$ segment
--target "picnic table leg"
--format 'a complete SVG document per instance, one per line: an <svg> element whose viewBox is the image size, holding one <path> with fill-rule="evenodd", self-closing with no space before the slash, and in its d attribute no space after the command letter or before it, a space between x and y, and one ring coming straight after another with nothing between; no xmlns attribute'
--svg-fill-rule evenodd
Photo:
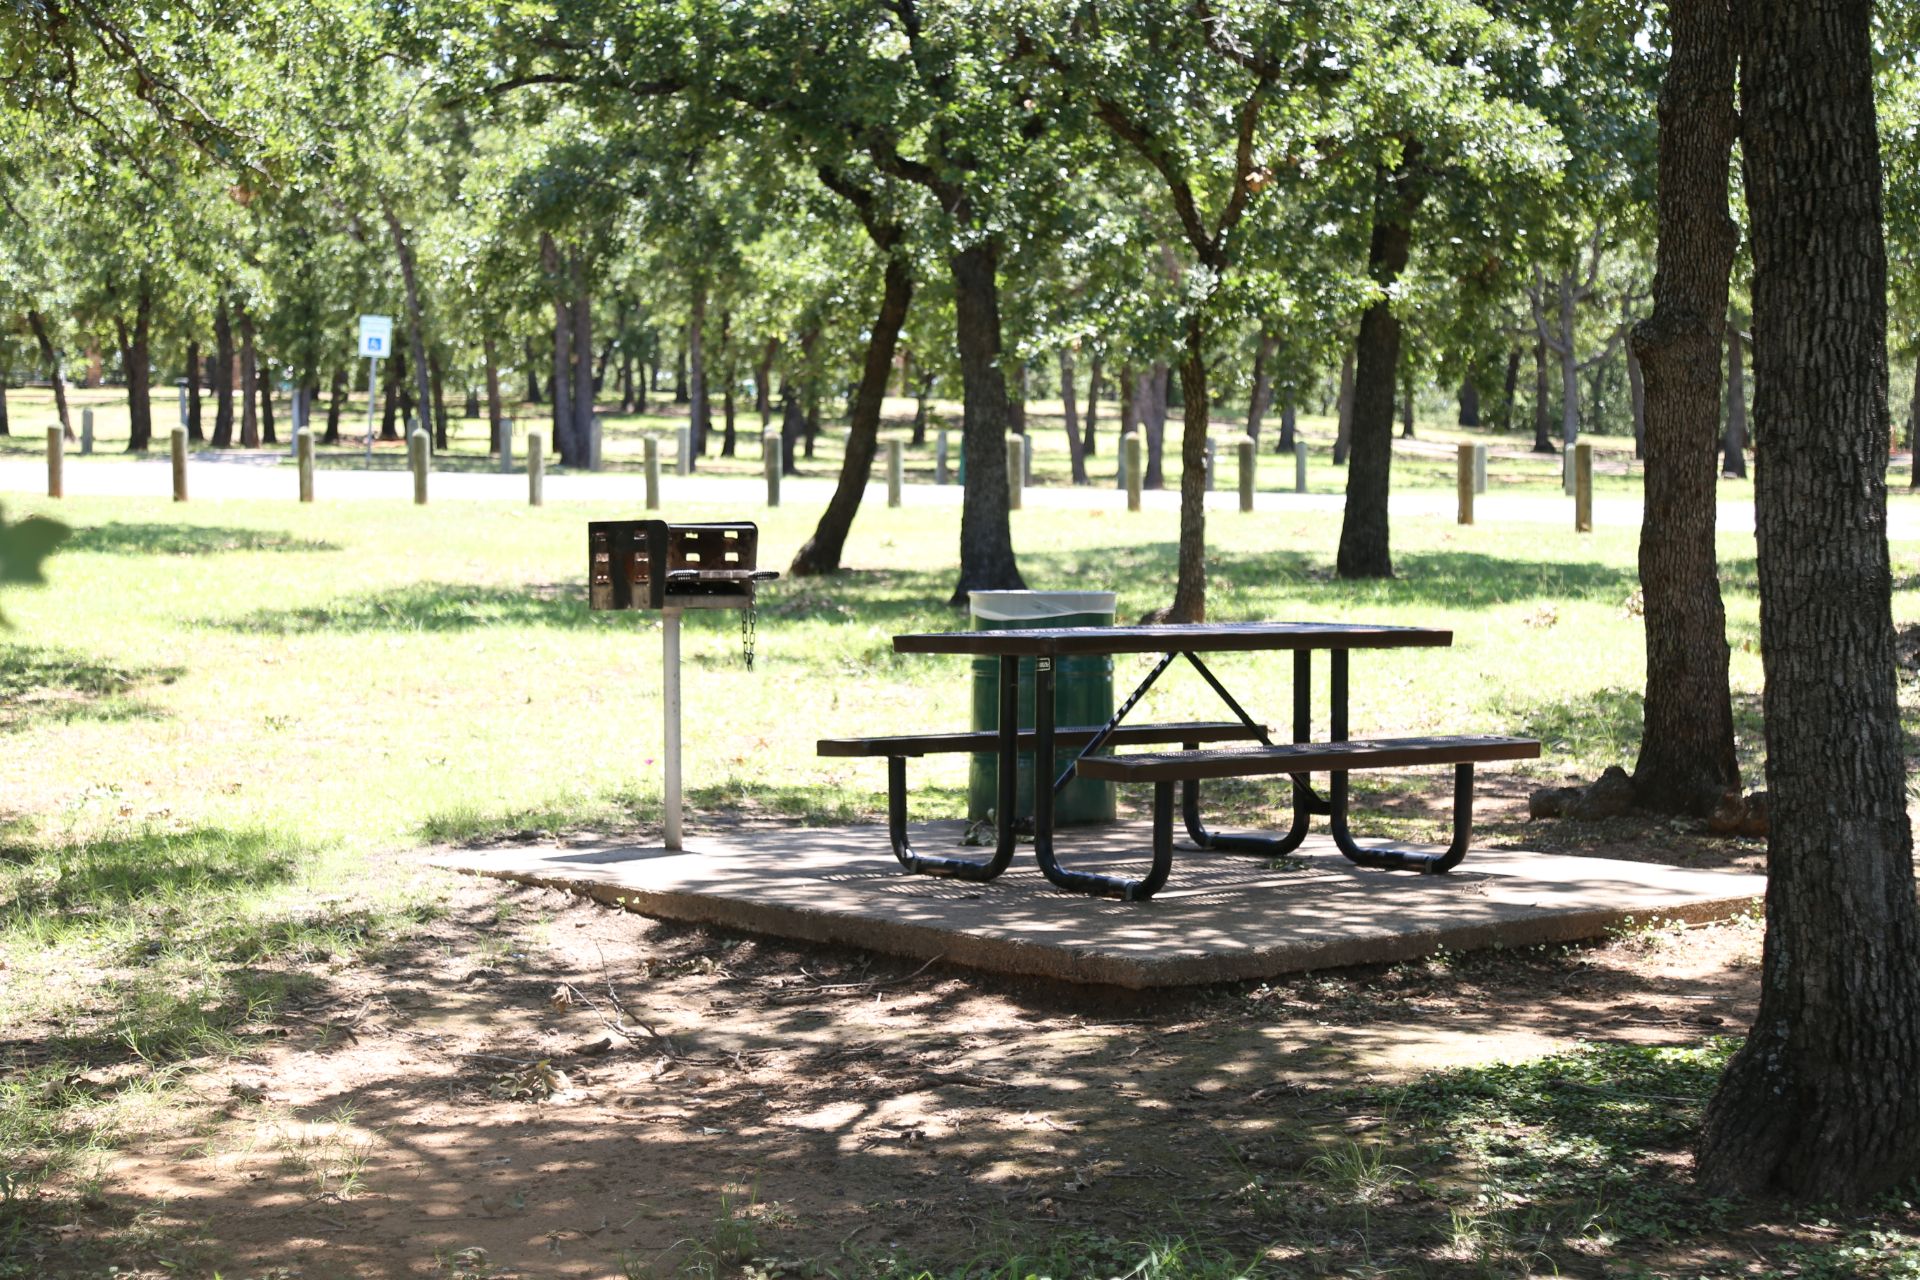
<svg viewBox="0 0 1920 1280"><path fill-rule="evenodd" d="M1348 776L1346 772L1332 773L1332 803L1331 832L1337 846L1348 859L1358 865L1376 868L1414 870L1429 874L1443 874L1464 860L1472 832L1472 796L1474 767L1472 763L1457 763L1455 767L1455 788L1452 838L1447 850L1441 854L1383 846L1362 847L1353 839L1347 824Z"/></svg>
<svg viewBox="0 0 1920 1280"><path fill-rule="evenodd" d="M961 858L919 855L912 847L907 828L906 756L888 756L889 782L889 835L895 857L907 871L978 882L993 880L1008 868L1017 849L1013 816L1017 803L1018 680L1017 659L1002 659L999 705L1000 763L998 786L998 834L995 853L984 862Z"/></svg>
<svg viewBox="0 0 1920 1280"><path fill-rule="evenodd" d="M1172 783L1157 783L1154 823L1153 861L1148 875L1138 880L1095 873L1068 871L1059 865L1053 849L1053 790L1044 783L1047 773L1038 773L1035 791L1034 837L1035 857L1048 882L1067 890L1134 901L1148 899L1163 886L1171 870L1171 831ZM1052 656L1042 655L1035 658L1034 686L1036 762L1050 772L1054 755L1054 676Z"/></svg>
<svg viewBox="0 0 1920 1280"><path fill-rule="evenodd" d="M1182 782L1183 817L1190 838L1202 850L1282 857L1302 844L1308 832L1312 814L1330 812L1326 802L1312 792L1307 774L1290 775L1294 796L1294 816L1290 829L1281 837L1209 833L1200 816L1198 779ZM1311 739L1311 653L1307 649L1295 650L1293 693L1294 714L1293 741L1301 744ZM1199 669L1237 712L1240 708L1203 666ZM1184 743L1183 750L1198 750L1199 743ZM1252 722L1241 712L1243 721Z"/></svg>

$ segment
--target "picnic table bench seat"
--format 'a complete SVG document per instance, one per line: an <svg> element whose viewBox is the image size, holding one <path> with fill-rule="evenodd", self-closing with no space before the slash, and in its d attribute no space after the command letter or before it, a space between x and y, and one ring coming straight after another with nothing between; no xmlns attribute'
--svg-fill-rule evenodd
<svg viewBox="0 0 1920 1280"><path fill-rule="evenodd" d="M1002 824L1002 834L992 858L985 860L921 855L913 849L908 834L906 760L941 753L999 752L1003 747L1002 734L997 730L819 739L816 754L827 757L888 759L889 835L895 857L907 870L975 881L991 880L1002 872L1013 856L1012 824ZM1058 727L1054 733L1055 748L1084 748L1104 732L1107 746L1134 746L1178 743L1194 749L1208 742L1258 742L1267 732L1265 725L1220 721L1107 726ZM1029 728L1014 734L1019 748L1032 750L1038 735ZM1053 763L1049 761L1038 785L1048 785ZM1010 795L1011 771L1001 788L1002 798ZM1081 762L1105 757L1083 756Z"/></svg>
<svg viewBox="0 0 1920 1280"><path fill-rule="evenodd" d="M1293 833L1277 842L1265 837L1212 835L1199 826L1196 784L1202 780L1286 775L1294 781L1299 805L1307 803L1306 775L1322 771L1330 775L1330 795L1326 805L1332 836L1343 854L1358 865L1442 874L1463 860L1471 836L1473 776L1475 763L1539 758L1541 744L1534 739L1478 735L1446 735L1248 746L1088 758L1078 763L1079 776L1115 782L1150 782L1154 784L1154 868L1148 879L1163 883L1171 862L1173 784L1179 782L1186 791L1184 807L1188 829L1202 849L1271 854L1289 852L1304 834L1305 820L1297 821ZM1347 827L1348 773L1355 770L1453 764L1455 783L1452 839L1444 853L1357 844Z"/></svg>

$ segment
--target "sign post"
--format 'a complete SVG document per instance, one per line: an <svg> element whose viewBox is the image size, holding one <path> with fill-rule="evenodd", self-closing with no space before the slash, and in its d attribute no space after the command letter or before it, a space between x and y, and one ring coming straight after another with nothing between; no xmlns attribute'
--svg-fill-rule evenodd
<svg viewBox="0 0 1920 1280"><path fill-rule="evenodd" d="M392 338L392 317L379 315L361 315L359 319L359 355L369 359L369 383L365 453L367 465L371 465L372 449L377 392L377 367L380 360L389 354Z"/></svg>

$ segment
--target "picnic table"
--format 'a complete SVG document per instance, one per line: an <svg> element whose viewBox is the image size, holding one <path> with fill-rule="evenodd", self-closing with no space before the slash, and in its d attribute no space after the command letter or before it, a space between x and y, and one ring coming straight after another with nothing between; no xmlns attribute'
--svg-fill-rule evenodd
<svg viewBox="0 0 1920 1280"><path fill-rule="evenodd" d="M1190 837L1202 850L1272 857L1289 853L1305 839L1313 816L1326 815L1337 848L1359 866L1444 873L1464 858L1471 829L1473 767L1478 762L1538 757L1537 740L1477 735L1386 738L1352 741L1348 739L1349 655L1355 650L1450 646L1450 630L1346 623L1248 622L915 633L893 637L897 653L998 657L1001 664L999 728L992 734L821 740L822 755L887 755L890 762L889 825L897 858L910 871L983 881L996 877L1011 863L1016 847L1015 782L1020 752L1028 750L1050 770L1058 747L1080 745L1080 753L1049 786L1043 776L1034 787L1033 842L1036 860L1048 881L1063 889L1133 900L1149 898L1163 886L1171 870L1173 785L1181 783L1183 816ZM986 860L922 855L912 848L905 831L905 758L938 750L993 749L1000 753L996 847ZM1137 879L1063 868L1054 849L1054 797L1075 777L1154 784L1153 861L1147 876ZM1450 763L1455 769L1453 839L1444 853L1357 844L1348 828L1348 774L1352 770ZM1064 656L1158 654L1160 658L1105 725L1060 731L1054 717L1054 662ZM1293 787L1293 820L1283 835L1223 834L1206 830L1199 813L1199 783L1207 778L1287 776ZM1200 657L1201 653L1291 653L1292 741L1275 744L1267 727L1251 715ZM1168 668L1184 657L1235 717L1226 723L1154 726L1132 732L1125 719ZM1329 741L1312 742L1313 652L1329 653ZM1034 727L1018 729L1012 695L1022 658L1033 659ZM1098 756L1104 746L1179 743L1178 752ZM1311 786L1312 773L1330 775L1324 798ZM1234 744L1202 749L1202 741Z"/></svg>

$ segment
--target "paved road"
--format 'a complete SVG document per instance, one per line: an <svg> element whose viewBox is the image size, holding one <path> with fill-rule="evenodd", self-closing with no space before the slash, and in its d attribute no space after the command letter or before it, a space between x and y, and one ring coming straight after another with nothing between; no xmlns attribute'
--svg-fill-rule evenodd
<svg viewBox="0 0 1920 1280"><path fill-rule="evenodd" d="M194 500L296 498L295 469L277 459L202 453L189 463L189 490ZM64 489L69 496L165 497L171 494L170 464L165 460L84 460L67 458ZM692 503L753 509L764 505L764 483L755 477L666 476L662 480L663 504ZM547 501L639 502L645 490L639 472L589 474L552 471L544 481ZM411 500L411 477L406 471L321 470L316 477L317 500ZM1478 522L1571 526L1571 499L1549 494L1485 494L1476 500ZM525 474L437 472L429 480L434 500L525 502ZM1122 510L1125 498L1115 487L1044 486L1026 490L1027 506L1075 510ZM1453 518L1455 498L1450 491L1427 490L1393 494L1390 509L1394 515ZM1343 494L1258 493L1255 508L1269 512L1341 511ZM45 493L45 464L37 460L0 460L0 493ZM1596 526L1639 527L1642 503L1632 496L1598 496L1592 505ZM830 478L788 478L782 483L785 504L802 508L824 506L834 484ZM1920 539L1920 503L1900 496L1889 506L1890 537ZM906 488L908 506L958 507L961 488L920 484ZM1718 527L1725 532L1752 532L1752 504L1742 501L1719 504ZM1143 503L1151 511L1177 511L1179 497L1176 489L1144 493ZM1210 493L1208 508L1231 512L1237 505L1235 492ZM869 485L867 502L884 504L884 485Z"/></svg>

